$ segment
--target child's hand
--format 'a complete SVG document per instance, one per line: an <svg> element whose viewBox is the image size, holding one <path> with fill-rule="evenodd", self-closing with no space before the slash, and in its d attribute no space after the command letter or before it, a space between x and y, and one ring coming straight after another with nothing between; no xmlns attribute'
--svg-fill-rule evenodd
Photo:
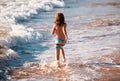
<svg viewBox="0 0 120 81"><path fill-rule="evenodd" d="M66 37L65 39L67 42L68 38L68 37Z"/></svg>

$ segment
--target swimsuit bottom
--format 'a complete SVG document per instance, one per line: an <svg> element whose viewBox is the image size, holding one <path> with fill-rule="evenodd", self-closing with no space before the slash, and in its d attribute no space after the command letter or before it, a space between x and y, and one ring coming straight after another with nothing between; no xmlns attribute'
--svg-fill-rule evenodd
<svg viewBox="0 0 120 81"><path fill-rule="evenodd" d="M55 41L56 46L56 50L59 50L60 49L65 45L66 41L60 38L56 38Z"/></svg>

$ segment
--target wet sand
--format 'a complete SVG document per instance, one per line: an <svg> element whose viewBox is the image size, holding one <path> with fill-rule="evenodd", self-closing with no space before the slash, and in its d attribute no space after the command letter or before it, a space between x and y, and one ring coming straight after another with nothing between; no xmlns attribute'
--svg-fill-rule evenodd
<svg viewBox="0 0 120 81"><path fill-rule="evenodd" d="M101 60L110 59L114 60L113 61L113 63L104 63L104 62L100 64L97 64L101 67L97 70L96 71L103 74L102 75L100 78L94 80L97 81L119 81L120 79L120 48L118 51L113 53L110 55L106 55L101 57Z"/></svg>
<svg viewBox="0 0 120 81"><path fill-rule="evenodd" d="M89 27L98 27L111 26L116 26L120 25L120 19L113 19L115 18L109 19L105 19L97 18L92 22L82 24L85 25Z"/></svg>
<svg viewBox="0 0 120 81"><path fill-rule="evenodd" d="M93 6L112 6L120 8L120 2L116 2L112 1L114 2L110 2L100 3L95 3L91 5Z"/></svg>
<svg viewBox="0 0 120 81"><path fill-rule="evenodd" d="M66 68L65 64L62 64L60 68L56 67L56 65L48 64L33 63L30 65L30 69L29 67L27 68L22 67L24 68L17 68L13 70L14 71L7 73L10 75L11 75L13 79L17 79L30 78L38 78L38 79L42 78L47 77L55 79L57 78L58 79L63 78L61 79L66 78L69 76L69 75L66 70Z"/></svg>
<svg viewBox="0 0 120 81"><path fill-rule="evenodd" d="M119 81L120 79L120 52L120 48L118 51L114 52L113 53L108 55L104 55L100 57L93 58L89 58L89 60L93 61L97 60L101 63L90 63L86 64L74 63L69 63L68 65L62 64L63 65L59 68L54 65L50 64L44 64L34 63L30 65L30 68L17 68L12 71L11 73L11 70L8 74L12 76L13 79L17 79L20 80L18 79L31 78L36 78L40 79L46 77L46 76L50 78L52 78L56 81L56 80L61 79L61 81L64 81L65 78L65 81L75 81L72 78L71 72L75 71L76 70L75 74L79 74L80 75L79 77L83 75L84 71L87 76L91 76L94 75L94 71L93 73L91 72L87 72L86 68L87 69L93 70L97 72L96 74L97 76L92 78L95 81ZM109 63L106 61L110 60L111 58L113 61L113 63ZM77 59L80 60L80 58ZM91 81L93 80L88 80ZM84 78L83 80L85 80ZM82 78L81 79L82 81Z"/></svg>

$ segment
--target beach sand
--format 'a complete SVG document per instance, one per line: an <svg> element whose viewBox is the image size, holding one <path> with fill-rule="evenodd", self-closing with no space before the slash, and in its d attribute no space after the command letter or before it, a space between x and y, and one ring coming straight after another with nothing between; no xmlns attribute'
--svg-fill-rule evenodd
<svg viewBox="0 0 120 81"><path fill-rule="evenodd" d="M97 61L96 60L100 62L101 63L90 63L86 64L74 63L70 63L66 65L65 64L61 64L61 67L55 67L57 66L52 64L48 64L32 63L29 67L25 68L24 67L20 68L17 68L12 71L13 72L9 71L11 72L7 73L11 75L13 79L17 79L20 80L18 79L31 78L36 78L40 79L48 77L54 81L54 80L57 81L76 81L73 77L71 72L74 72L78 76L79 74L79 77L83 75L84 72L87 77L94 75L94 72L88 72L87 69L96 71L95 75L96 75L98 76L94 77L88 81L91 81L119 81L120 79L120 53L120 49L117 51L113 52L113 53L108 55L104 55L100 57L93 58L89 58L89 60L93 61ZM112 59L113 63L108 63L107 61L109 60ZM75 60L80 60L80 58L78 58ZM80 80L86 80L81 78ZM76 77L75 75L74 77ZM78 72L75 72L76 71Z"/></svg>

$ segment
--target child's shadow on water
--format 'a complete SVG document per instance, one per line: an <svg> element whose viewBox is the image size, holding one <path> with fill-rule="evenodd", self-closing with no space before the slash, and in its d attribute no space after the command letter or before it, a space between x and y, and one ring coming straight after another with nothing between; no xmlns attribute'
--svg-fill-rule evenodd
<svg viewBox="0 0 120 81"><path fill-rule="evenodd" d="M36 56L34 55L40 54L44 51L49 49L49 47L41 45L41 43L35 42L31 43L27 43L23 44L23 43L13 47L11 48L16 51L20 57L21 60L20 65L25 63L26 62L38 62L38 61L36 58L35 60ZM39 60L40 62L40 59Z"/></svg>

